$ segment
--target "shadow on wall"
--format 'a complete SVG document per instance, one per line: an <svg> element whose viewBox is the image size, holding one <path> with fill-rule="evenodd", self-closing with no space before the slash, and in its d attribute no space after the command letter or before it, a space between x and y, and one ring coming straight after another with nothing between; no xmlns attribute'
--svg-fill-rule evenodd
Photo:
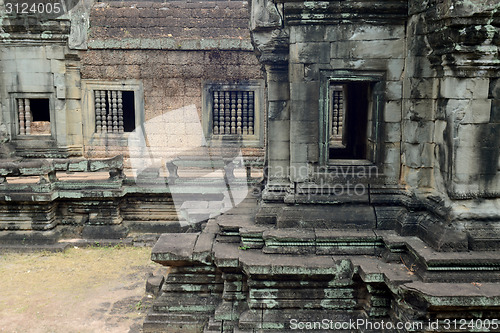
<svg viewBox="0 0 500 333"><path fill-rule="evenodd" d="M223 213L238 205L248 194L249 190L246 173L246 169L241 150L241 139L228 141L223 140L221 145L216 147L208 147L195 105L193 104L163 114L147 121L133 131L129 137L128 144L131 165L136 185L147 191L159 191L168 189L172 196L178 216L184 217L185 221L180 223L194 224ZM177 177L178 169L188 176Z"/></svg>

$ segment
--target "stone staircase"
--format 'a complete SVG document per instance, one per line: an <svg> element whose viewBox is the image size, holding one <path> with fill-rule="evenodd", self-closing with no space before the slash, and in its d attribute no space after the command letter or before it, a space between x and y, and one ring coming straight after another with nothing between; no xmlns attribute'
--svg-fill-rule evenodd
<svg viewBox="0 0 500 333"><path fill-rule="evenodd" d="M500 311L500 259L494 252L482 251L454 252L438 252L416 237L399 235L393 231L370 229L278 228L273 224L256 223L257 204L255 199L247 198L237 208L209 221L202 233L188 234L163 234L152 251L152 259L161 264L175 267L163 287L163 293L144 322L144 332L230 332L235 333L308 332L313 330L299 330L297 325L315 322L337 325L351 321L361 323L354 329L324 329L319 332L425 332L429 323L438 323L440 328L432 331L449 332L443 324L456 319L494 319ZM372 326L387 323L409 323L412 327L378 330Z"/></svg>

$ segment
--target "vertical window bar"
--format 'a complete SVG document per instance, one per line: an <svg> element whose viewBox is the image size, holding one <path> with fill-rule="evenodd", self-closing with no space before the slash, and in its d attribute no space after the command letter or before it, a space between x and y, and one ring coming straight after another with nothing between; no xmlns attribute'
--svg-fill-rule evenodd
<svg viewBox="0 0 500 333"><path fill-rule="evenodd" d="M344 86L338 85L334 85L330 87L330 129L330 135L329 142L332 147L341 148L346 148L345 135L345 92Z"/></svg>
<svg viewBox="0 0 500 333"><path fill-rule="evenodd" d="M106 110L107 106L106 99L106 92L104 91L100 91L101 109L101 131L102 133L106 133L107 131L107 125Z"/></svg>
<svg viewBox="0 0 500 333"><path fill-rule="evenodd" d="M242 127L243 127L242 131L244 135L247 135L248 133L248 92L243 92L243 96L242 113Z"/></svg>
<svg viewBox="0 0 500 333"><path fill-rule="evenodd" d="M30 100L28 99L24 99L24 103L25 119L25 129L26 135L30 135L31 133L31 117L32 119L31 111Z"/></svg>
<svg viewBox="0 0 500 333"><path fill-rule="evenodd" d="M231 92L231 134L236 134L236 116L237 118L236 112L237 114L236 105L236 92Z"/></svg>
<svg viewBox="0 0 500 333"><path fill-rule="evenodd" d="M248 134L254 135L254 111L255 113L254 104L254 93L253 91L249 91L248 94L249 94L248 103L248 110L249 108L248 117Z"/></svg>
<svg viewBox="0 0 500 333"><path fill-rule="evenodd" d="M118 115L118 132L123 134L124 130L123 111L123 100L122 91L118 91L117 94L117 98L118 105L117 103L118 109L117 111Z"/></svg>
<svg viewBox="0 0 500 333"><path fill-rule="evenodd" d="M100 133L101 131L101 98L100 91L96 90L97 91L94 91L95 112L96 122L95 127L96 125L96 132Z"/></svg>
<svg viewBox="0 0 500 333"><path fill-rule="evenodd" d="M107 91L107 108L106 112L107 116L107 131L108 133L112 133L113 129L112 124L113 126L112 111L112 91Z"/></svg>
<svg viewBox="0 0 500 333"><path fill-rule="evenodd" d="M218 96L219 92L215 91L213 93L213 112L212 116L213 128L213 134L219 134L219 100Z"/></svg>
<svg viewBox="0 0 500 333"><path fill-rule="evenodd" d="M117 91L111 91L112 99L112 113L111 111L112 117L112 126L113 124L112 131L114 133L118 133L118 110L117 95Z"/></svg>
<svg viewBox="0 0 500 333"><path fill-rule="evenodd" d="M236 104L237 109L236 128L237 134L241 135L243 133L242 128L242 92L240 91L236 93L237 95L237 106Z"/></svg>
<svg viewBox="0 0 500 333"><path fill-rule="evenodd" d="M231 134L230 127L231 129L231 118L230 99L230 92L225 92L225 98L224 102L225 108L225 129L223 134Z"/></svg>
<svg viewBox="0 0 500 333"><path fill-rule="evenodd" d="M26 134L25 129L25 122L24 103L24 99L17 99L18 107L19 126L19 131L20 135L24 135Z"/></svg>
<svg viewBox="0 0 500 333"><path fill-rule="evenodd" d="M219 134L225 134L225 118L224 99L225 101L224 93L220 92L219 95L219 127L220 129Z"/></svg>
<svg viewBox="0 0 500 333"><path fill-rule="evenodd" d="M233 134L246 135L254 133L254 92L250 91L212 91L212 133L216 135Z"/></svg>

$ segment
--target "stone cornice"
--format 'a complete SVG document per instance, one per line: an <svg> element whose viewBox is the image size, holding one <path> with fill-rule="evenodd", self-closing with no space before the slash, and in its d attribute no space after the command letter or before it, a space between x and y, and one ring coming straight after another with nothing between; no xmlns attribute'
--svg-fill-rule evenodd
<svg viewBox="0 0 500 333"><path fill-rule="evenodd" d="M406 1L396 0L380 2L375 1L296 1L278 0L277 3L284 3L284 17L287 25L298 25L315 23L320 24L333 24L357 22L372 23L399 23L404 22L407 18L408 6Z"/></svg>
<svg viewBox="0 0 500 333"><path fill-rule="evenodd" d="M497 72L500 64L499 56L500 36L500 5L495 1L486 0L478 3L460 3L454 4L449 1L445 1L439 4L431 3L421 13L425 23L423 32L426 36L432 51L431 61L434 66L451 69L463 76L473 75L478 71Z"/></svg>

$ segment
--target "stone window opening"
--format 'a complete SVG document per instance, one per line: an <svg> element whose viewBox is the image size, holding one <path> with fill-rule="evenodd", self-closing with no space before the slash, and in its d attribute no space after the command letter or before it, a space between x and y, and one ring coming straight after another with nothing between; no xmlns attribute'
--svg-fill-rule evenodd
<svg viewBox="0 0 500 333"><path fill-rule="evenodd" d="M87 147L102 146L109 146L124 147L129 144L128 139L131 133L135 131L144 121L144 93L142 81L133 79L117 81L99 80L87 79L89 80L82 80L82 116L83 122L82 127L84 139L84 145Z"/></svg>
<svg viewBox="0 0 500 333"><path fill-rule="evenodd" d="M255 104L254 91L232 91L214 90L212 93L212 135L254 135Z"/></svg>
<svg viewBox="0 0 500 333"><path fill-rule="evenodd" d="M261 80L250 80L231 83L211 82L213 81L204 82L202 101L202 125L207 145L213 146L229 144L236 144L249 147L261 147L264 141L263 130L264 126L262 113L264 109L264 82Z"/></svg>
<svg viewBox="0 0 500 333"><path fill-rule="evenodd" d="M368 82L348 82L344 83L332 82L329 88L329 101L328 156L329 160L342 159L367 159L367 134L368 112L368 98L370 86Z"/></svg>
<svg viewBox="0 0 500 333"><path fill-rule="evenodd" d="M16 98L16 104L18 116L18 135L51 135L50 103L48 98Z"/></svg>
<svg viewBox="0 0 500 333"><path fill-rule="evenodd" d="M382 141L384 128L383 113L385 102L385 72L376 71L325 70L320 73L320 116L319 141L320 165L325 166L342 164L378 165L382 163L384 145Z"/></svg>
<svg viewBox="0 0 500 333"><path fill-rule="evenodd" d="M117 133L132 132L135 128L135 104L134 91L110 90L94 90L95 133Z"/></svg>

